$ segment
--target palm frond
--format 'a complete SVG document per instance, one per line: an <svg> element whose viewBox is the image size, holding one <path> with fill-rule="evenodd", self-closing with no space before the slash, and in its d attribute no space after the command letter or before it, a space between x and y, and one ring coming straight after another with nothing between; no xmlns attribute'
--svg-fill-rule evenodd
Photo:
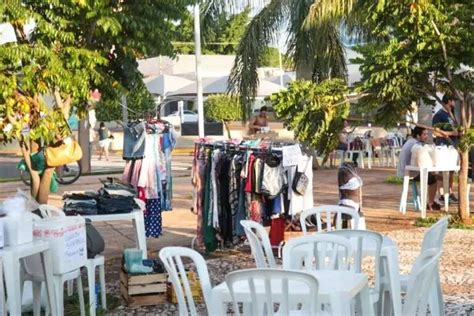
<svg viewBox="0 0 474 316"><path fill-rule="evenodd" d="M272 0L269 4L262 9L252 20L249 24L238 46L236 57L229 79L229 92L235 94L239 94L241 100L243 119L246 120L249 116L251 108L251 103L255 97L259 85L257 69L259 60L265 51L265 48L274 41L276 35L279 30L278 26L282 24L286 17L288 12L288 0Z"/></svg>
<svg viewBox="0 0 474 316"><path fill-rule="evenodd" d="M314 2L310 5L308 13L303 24L306 29L310 29L312 26L316 26L327 23L343 16L348 16L355 4L356 0L314 0Z"/></svg>

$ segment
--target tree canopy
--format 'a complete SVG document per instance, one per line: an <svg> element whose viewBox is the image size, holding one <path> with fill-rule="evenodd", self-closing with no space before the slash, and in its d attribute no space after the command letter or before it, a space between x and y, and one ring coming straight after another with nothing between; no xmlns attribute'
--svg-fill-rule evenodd
<svg viewBox="0 0 474 316"><path fill-rule="evenodd" d="M333 79L331 80L325 80L318 84L307 80L297 80L289 83L288 88L274 94L269 97L276 114L278 118L283 120L286 128L293 131L297 140L314 148L326 159L329 154L337 145L340 131L343 129L343 122L347 117L349 113L349 103L346 99L348 89L344 81L340 79Z"/></svg>
<svg viewBox="0 0 474 316"><path fill-rule="evenodd" d="M28 1L6 1L0 3L0 23L11 24L17 40L0 46L0 139L3 143L18 139L31 174L33 186L39 182L39 176L32 171L29 157L32 149L40 145L52 143L63 138L67 130L65 121L71 112L83 115L90 102L90 91L97 88L102 92L102 100L96 107L117 106L121 96L127 94L135 97L136 106L150 101L150 95L144 88L141 76L137 69L136 58L151 55L174 55L171 40L172 21L180 19L182 14L193 1L179 0L156 0L152 1L114 0L32 0ZM33 195L46 204L52 170L46 170L41 178L40 191L32 189ZM26 33L26 23L35 23L31 33ZM121 115L115 108L107 109L109 115ZM54 97L51 102L46 102L48 96Z"/></svg>
<svg viewBox="0 0 474 316"><path fill-rule="evenodd" d="M376 111L376 121L386 126L392 126L404 115L412 110L412 102L421 100L431 105L436 101L442 103L437 93L447 93L456 98L460 109L460 118L456 127L460 136L459 148L461 160L461 168L459 180L459 192L460 196L459 213L464 222L470 221L466 197L468 158L468 151L472 146L474 138L471 128L472 120L472 93L474 89L474 38L471 33L474 22L474 2L469 0L451 1L430 1L388 0L370 1L359 1L357 11L366 13L366 22L372 26L370 34L375 40L357 49L363 56L355 62L361 63L362 81L358 89L365 95L359 102L362 111Z"/></svg>

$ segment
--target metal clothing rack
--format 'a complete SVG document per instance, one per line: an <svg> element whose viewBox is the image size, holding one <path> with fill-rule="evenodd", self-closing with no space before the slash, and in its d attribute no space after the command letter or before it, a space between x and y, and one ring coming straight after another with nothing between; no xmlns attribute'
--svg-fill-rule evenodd
<svg viewBox="0 0 474 316"><path fill-rule="evenodd" d="M238 144L234 142L224 141L210 141L203 139L195 141L195 152L198 147L202 147L212 149L222 149L226 150L231 149L237 150L243 152L251 151L256 154L261 153L266 153L271 152L281 154L282 148L285 146L290 146L298 144L303 152L303 148L301 144L297 142L285 141L262 141L260 146L252 146L245 144L246 140L242 141ZM196 234L191 241L191 249L194 249L197 238ZM280 244L278 249L281 251L282 244Z"/></svg>

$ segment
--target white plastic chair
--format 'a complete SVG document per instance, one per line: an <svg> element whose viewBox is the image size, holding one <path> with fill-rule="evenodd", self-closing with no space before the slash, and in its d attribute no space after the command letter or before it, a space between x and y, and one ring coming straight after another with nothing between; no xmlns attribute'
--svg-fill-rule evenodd
<svg viewBox="0 0 474 316"><path fill-rule="evenodd" d="M326 234L314 234L291 239L286 244L283 249L283 269L306 270L348 270L351 257L351 243L347 238L339 236Z"/></svg>
<svg viewBox="0 0 474 316"><path fill-rule="evenodd" d="M198 315L192 294L190 285L185 268L183 263L182 258L188 258L192 260L195 266L201 286L206 307L210 304L210 300L212 285L211 287L210 279L206 263L203 257L197 252L189 248L181 247L166 247L160 250L159 255L170 277L179 305L179 315Z"/></svg>
<svg viewBox="0 0 474 316"><path fill-rule="evenodd" d="M427 313L428 301L430 300L432 289L436 287L435 282L436 282L437 268L441 254L441 250L438 248L431 248L433 249L424 250L416 260L412 268L409 279L408 278L405 300L403 307L403 315L426 315ZM433 315L433 310L431 314Z"/></svg>
<svg viewBox="0 0 474 316"><path fill-rule="evenodd" d="M99 267L99 278L101 290L101 309L105 310L107 309L106 300L106 294L105 271L105 259L103 255L96 255L94 258L88 259L85 267L87 271L88 278L89 296L89 316L95 316L96 312L97 305L95 292L96 276L96 268Z"/></svg>
<svg viewBox="0 0 474 316"><path fill-rule="evenodd" d="M415 263L420 259L421 260L423 253L430 249L437 249L441 252L448 225L448 217L445 216L427 230L424 235L420 254ZM444 304L441 287L439 276L439 264L436 264L433 269L435 269L435 283L430 292L430 298L429 303L432 315L444 315ZM400 275L401 283L401 289L406 293L409 286L411 275Z"/></svg>
<svg viewBox="0 0 474 316"><path fill-rule="evenodd" d="M256 268L276 268L277 266L273 253L270 241L267 232L263 226L256 222L248 220L241 220L240 223L243 227L250 245L252 253L254 257L256 264Z"/></svg>
<svg viewBox="0 0 474 316"><path fill-rule="evenodd" d="M351 224L351 228L355 229L359 228L360 222L360 217L357 211L352 208L348 207L333 205L321 205L323 206L314 207L310 209L304 210L300 215L300 222L303 234L307 235L307 224L309 224L307 220L309 216L315 215L316 219L316 224L317 232L324 232L323 225L322 216L324 217L324 221L326 224L326 231L338 230L342 229L342 214L348 215L352 217ZM335 228L333 225L333 215L335 218Z"/></svg>
<svg viewBox="0 0 474 316"><path fill-rule="evenodd" d="M227 275L225 279L234 304L234 311L236 315L289 315L296 312L302 315L314 315L318 314L317 308L318 304L317 295L319 286L317 279L313 276L304 272L280 270L281 269L250 269L232 272ZM243 289L247 296L247 298L244 302L238 292ZM243 313L240 313L239 302L244 303ZM306 295L300 293L303 288L307 288ZM293 294L296 288L298 291L298 295ZM248 292L250 295L250 302L248 302ZM276 304L278 304L278 310L275 311Z"/></svg>
<svg viewBox="0 0 474 316"><path fill-rule="evenodd" d="M383 240L383 236L378 232L363 230L338 230L329 232L326 234L345 237L351 240L353 261L350 268L357 273L362 273L362 266L363 258L369 256L374 258L374 267L375 287L370 288L371 300L374 305L377 304L376 308L377 314L381 314L381 285L383 277L382 272L382 261L381 252Z"/></svg>

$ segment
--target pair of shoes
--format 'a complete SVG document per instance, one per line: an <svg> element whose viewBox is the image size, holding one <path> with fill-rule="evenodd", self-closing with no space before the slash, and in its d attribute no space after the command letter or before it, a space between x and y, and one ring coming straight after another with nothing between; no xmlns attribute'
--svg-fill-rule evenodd
<svg viewBox="0 0 474 316"><path fill-rule="evenodd" d="M458 199L455 195L451 193L449 196L449 203L452 204L456 204L458 203ZM440 205L444 205L445 204L444 201L444 196L440 196L438 200L438 202Z"/></svg>
<svg viewBox="0 0 474 316"><path fill-rule="evenodd" d="M433 203L429 204L428 205L427 209L429 209L431 211L440 211L441 209L441 205L435 201Z"/></svg>
<svg viewBox="0 0 474 316"><path fill-rule="evenodd" d="M452 203L457 203L459 202L457 197L452 193L449 195L449 202Z"/></svg>

